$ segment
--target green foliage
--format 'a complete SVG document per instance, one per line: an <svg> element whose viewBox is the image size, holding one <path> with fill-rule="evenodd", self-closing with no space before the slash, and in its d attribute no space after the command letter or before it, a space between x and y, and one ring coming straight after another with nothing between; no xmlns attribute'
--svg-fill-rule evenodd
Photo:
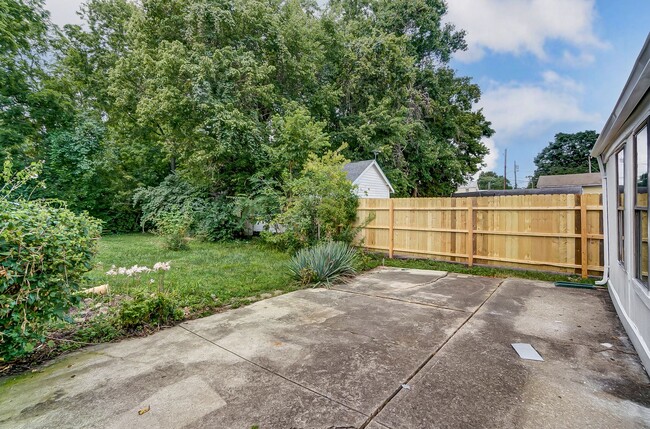
<svg viewBox="0 0 650 429"><path fill-rule="evenodd" d="M188 183L176 174L171 174L157 186L137 189L134 195L134 204L142 210L141 224L142 228L154 226L160 231L169 231L162 234L176 234L176 239L181 237L176 233L182 233L185 237L190 234L209 241L217 241L235 238L241 236L250 217L251 203L248 198L230 198L222 196L214 198L207 197L204 192Z"/></svg>
<svg viewBox="0 0 650 429"><path fill-rule="evenodd" d="M101 229L100 222L84 214L78 215L55 203L22 199L12 199L12 194L6 190L17 190L10 182L3 185L3 193L0 198L0 360L10 360L32 351L36 345L44 339L44 330L47 323L54 319L63 319L70 307L76 304L78 299L75 293L78 289L84 273L92 268L92 261ZM12 176L6 167L4 177L20 182L36 176L32 170L26 178L21 179L22 175Z"/></svg>
<svg viewBox="0 0 650 429"><path fill-rule="evenodd" d="M48 32L50 24L48 14L43 8L43 0L0 0L0 162L10 156L20 165L25 165L35 150L38 142L43 136L45 131L66 123L70 116L65 99L57 92L47 87L47 66L45 60L51 41Z"/></svg>
<svg viewBox="0 0 650 429"><path fill-rule="evenodd" d="M534 159L536 167L530 186L534 186L537 182L538 178L543 175L556 175L580 173L588 173L591 166L591 172L598 172L599 168L596 160L590 157L590 152L598 137L598 133L592 130L588 130L571 134L563 133L556 134L554 141L549 143Z"/></svg>
<svg viewBox="0 0 650 429"><path fill-rule="evenodd" d="M38 195L66 200L71 211L85 211L105 221L107 231L137 230L139 212L132 204L135 189L157 186L172 172L199 191L200 210L192 206L192 212L208 214L192 225L212 240L238 236L251 216L272 220L282 202L277 196L299 179L310 155L322 156L327 150L348 144L342 155L354 160L377 158L399 196L447 196L479 170L488 149L480 141L494 132L476 105L482 92L468 77L457 76L448 63L456 51L465 49L464 34L445 21L446 3L442 0L332 0L321 7L317 1L245 0L225 3L211 0L87 0L80 9L83 25L66 25L62 32L54 31L40 0L0 0L0 31L0 160L10 154L22 166L39 159L46 159L45 181L49 190ZM258 211L258 201L267 204Z"/></svg>
<svg viewBox="0 0 650 429"><path fill-rule="evenodd" d="M159 185L140 188L135 191L133 198L134 205L138 207L142 213L140 220L142 228L149 226L155 225L156 221L162 214L170 212L183 210L191 212L200 210L203 203L201 200L201 191L180 178L177 174L170 174Z"/></svg>
<svg viewBox="0 0 650 429"><path fill-rule="evenodd" d="M495 190L504 189L504 181L505 183L505 189L512 189L512 187L509 180L501 176L494 172L481 172L478 178L477 183L479 190Z"/></svg>
<svg viewBox="0 0 650 429"><path fill-rule="evenodd" d="M149 295L137 295L132 300L124 302L120 307L117 315L117 319L120 326L127 331L133 331L148 327L154 327L169 326L182 319L184 315L182 309L178 308L176 301L173 296L163 293L156 293Z"/></svg>
<svg viewBox="0 0 650 429"><path fill-rule="evenodd" d="M192 221L192 216L190 211L180 209L159 213L155 219L156 231L165 239L165 247L170 250L176 251L189 249L189 232Z"/></svg>
<svg viewBox="0 0 650 429"><path fill-rule="evenodd" d="M111 314L109 315L101 315L93 318L76 329L72 336L73 341L84 343L93 343L110 342L123 336L123 332L116 322L115 315Z"/></svg>
<svg viewBox="0 0 650 429"><path fill-rule="evenodd" d="M231 240L235 238L239 238L243 236L248 223L253 219L253 204L255 203L247 198L227 197L222 197L206 200L200 209L194 213L194 233L198 238L210 241L218 241Z"/></svg>
<svg viewBox="0 0 650 429"><path fill-rule="evenodd" d="M313 245L324 240L351 242L357 233L353 225L356 220L356 211L358 204L358 197L354 194L352 184L346 177L343 166L347 161L340 153L331 151L320 157L310 155L303 169L301 176L288 182L282 211L272 223L283 227L284 232L277 234L267 234L267 240L289 249L297 249Z"/></svg>
<svg viewBox="0 0 650 429"><path fill-rule="evenodd" d="M353 275L355 271L354 267L356 262L357 254L356 250L347 243L328 241L309 248L302 249L297 252L291 260L289 264L289 269L295 279L299 281L304 285L312 284L314 285L329 284L343 277Z"/></svg>

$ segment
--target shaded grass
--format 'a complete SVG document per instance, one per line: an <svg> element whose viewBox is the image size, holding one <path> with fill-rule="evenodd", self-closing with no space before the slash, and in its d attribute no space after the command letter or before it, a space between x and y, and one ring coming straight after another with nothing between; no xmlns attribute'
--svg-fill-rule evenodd
<svg viewBox="0 0 650 429"><path fill-rule="evenodd" d="M576 282L588 284L594 284L597 279L591 278L583 279L578 275L552 273L539 271L519 270L503 268L483 266L477 266L469 267L463 264L459 264L447 262L422 259L389 259L383 254L366 253L363 263L363 269L368 270L383 265L391 267L435 270L489 277L504 278L510 277L554 282L558 281L571 282Z"/></svg>
<svg viewBox="0 0 650 429"><path fill-rule="evenodd" d="M176 296L179 306L188 307L193 311L217 307L227 304L237 304L239 299L254 297L263 293L294 290L298 287L291 279L287 266L289 255L272 249L256 241L240 241L221 243L213 243L194 241L190 243L190 249L183 251L171 251L163 248L161 238L148 234L127 234L103 237L100 242L95 267L88 275L89 287L108 283L113 294L131 294L158 290L160 273L144 274L139 281L125 276L109 276L104 273L114 265L121 267L130 267L136 264L151 267L157 262L170 261L171 269L164 274L164 289ZM155 283L149 282L152 277Z"/></svg>

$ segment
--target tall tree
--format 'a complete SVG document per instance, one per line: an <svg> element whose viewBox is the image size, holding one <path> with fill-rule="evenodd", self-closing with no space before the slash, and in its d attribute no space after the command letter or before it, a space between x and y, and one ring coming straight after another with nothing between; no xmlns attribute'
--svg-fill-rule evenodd
<svg viewBox="0 0 650 429"><path fill-rule="evenodd" d="M44 83L47 78L47 65L45 61L51 43L49 15L43 8L43 0L0 0L0 161L9 156L13 157L16 164L23 164L35 156L38 142L43 138L46 132L64 124L70 119L65 100L61 94L46 87Z"/></svg>
<svg viewBox="0 0 650 429"><path fill-rule="evenodd" d="M479 190L487 190L512 189L510 181L502 176L492 171L486 172L481 172L478 178L477 183Z"/></svg>
<svg viewBox="0 0 650 429"><path fill-rule="evenodd" d="M328 17L343 26L343 46L352 47L339 57L342 64L339 79L343 97L333 123L334 141L347 141L350 147L348 157L355 159L372 157L374 152L379 151L379 160L399 195L424 196L448 195L479 170L487 149L480 139L492 135L493 131L481 111L472 109L480 97L480 89L465 77L458 77L448 63L454 52L465 49L464 33L443 22L446 6L442 0L334 0L328 12Z"/></svg>
<svg viewBox="0 0 650 429"><path fill-rule="evenodd" d="M571 134L565 133L557 133L554 140L547 145L534 159L536 169L530 184L535 184L541 175L557 175L589 172L591 167L591 172L598 172L599 168L596 160L590 157L590 152L598 137L598 133L592 130L588 130Z"/></svg>

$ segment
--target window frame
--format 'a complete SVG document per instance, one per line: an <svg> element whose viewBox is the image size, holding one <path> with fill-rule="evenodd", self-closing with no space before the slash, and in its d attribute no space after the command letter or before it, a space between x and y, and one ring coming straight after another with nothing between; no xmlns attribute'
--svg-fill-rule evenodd
<svg viewBox="0 0 650 429"><path fill-rule="evenodd" d="M648 116L635 128L632 137L634 179L633 186L634 196L633 229L634 249L636 254L634 257L634 279L647 290L650 288L649 283L650 273L646 273L646 279L643 278L642 265L642 233L641 229L642 217L642 213L646 211L646 219L648 215L648 206L650 199L646 197L646 206L640 206L637 201L638 195L638 155L637 146L638 142L637 138L645 127L646 141L646 181L650 175L650 116ZM646 231L646 240L650 246L650 221L648 221ZM650 272L650 249L648 249L646 257L646 269ZM646 196L648 191L648 186L646 183Z"/></svg>
<svg viewBox="0 0 650 429"><path fill-rule="evenodd" d="M625 204L625 187L626 181L625 174L626 170L625 163L626 149L627 145L625 143L615 154L615 159L616 195L617 228L618 255L618 262L625 268L625 219L626 215ZM622 155L622 164L619 159ZM618 182L622 179L622 183ZM622 172L620 171L622 167Z"/></svg>

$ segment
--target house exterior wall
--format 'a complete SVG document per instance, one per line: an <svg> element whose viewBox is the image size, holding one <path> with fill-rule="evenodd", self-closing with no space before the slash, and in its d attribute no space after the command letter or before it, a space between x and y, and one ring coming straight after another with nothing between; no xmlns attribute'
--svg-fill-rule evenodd
<svg viewBox="0 0 650 429"><path fill-rule="evenodd" d="M583 188L582 189L584 194L601 194L602 192L602 186L598 185L600 186L583 186Z"/></svg>
<svg viewBox="0 0 650 429"><path fill-rule="evenodd" d="M607 205L608 263L609 267L608 290L618 314L647 371L650 369L650 290L635 278L636 262L637 255L640 251L639 244L635 240L634 216L635 204L635 165L633 139L632 135L637 126L650 115L650 103L647 96L644 101L630 117L624 130L619 131L619 139L606 150L603 157L605 164L605 175L607 182L606 192ZM625 168L624 177L624 231L619 231L617 213L617 166L616 154L621 148L625 148L624 164ZM625 238L624 247L624 262L619 262L619 237L622 233Z"/></svg>
<svg viewBox="0 0 650 429"><path fill-rule="evenodd" d="M363 174L361 174L354 184L357 185L356 194L361 198L390 198L390 189L375 165L370 166Z"/></svg>

